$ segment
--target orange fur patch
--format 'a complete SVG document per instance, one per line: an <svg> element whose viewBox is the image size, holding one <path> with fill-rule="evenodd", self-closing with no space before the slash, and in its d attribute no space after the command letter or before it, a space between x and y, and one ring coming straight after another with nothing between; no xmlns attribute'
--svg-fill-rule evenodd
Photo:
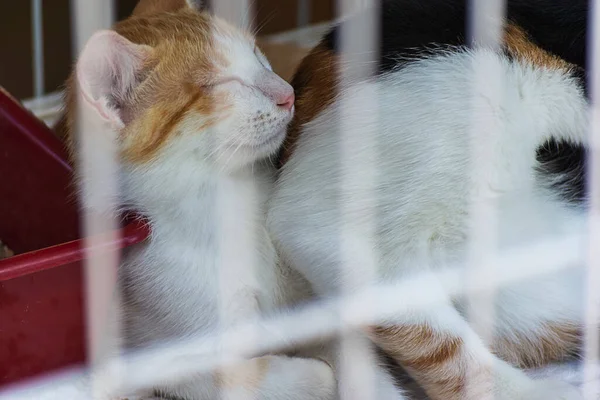
<svg viewBox="0 0 600 400"><path fill-rule="evenodd" d="M516 25L510 23L506 25L504 37L504 44L509 54L518 59L537 67L541 67L558 70L569 70L573 67L562 59L544 50L532 42L527 34L523 29Z"/></svg>
<svg viewBox="0 0 600 400"><path fill-rule="evenodd" d="M554 362L562 361L578 353L581 348L582 340L582 334L581 327L576 324L568 323L545 323L543 328L537 336L515 333L510 337L504 337L497 339L492 347L495 354L506 361L518 367L525 368L532 368L539 367Z"/></svg>
<svg viewBox="0 0 600 400"><path fill-rule="evenodd" d="M192 9L174 6L176 11L153 13L148 9L115 25L114 30L133 43L153 47L153 54L143 71L139 85L129 96L127 108L133 117L120 134L123 143L121 156L131 162L143 163L152 159L179 130L178 126L191 110L202 120L196 130L205 129L217 122L228 107L227 99L216 98L209 85L216 73L229 64L226 56L219 51L219 46L213 42L213 32L219 32L225 35L238 35L237 31L225 23L214 19L206 13L200 13ZM72 156L74 152L74 138L77 96L74 75L67 81L65 116L55 128L58 135L63 137ZM166 7L164 2L144 2L145 7L157 6Z"/></svg>
<svg viewBox="0 0 600 400"><path fill-rule="evenodd" d="M457 368L460 364L461 351L463 344L462 339L437 333L427 325L397 325L389 327L375 326L369 331L374 342L378 345L397 362L405 367L429 395L433 399L462 399L464 390L466 386L466 379L463 368Z"/></svg>
<svg viewBox="0 0 600 400"><path fill-rule="evenodd" d="M293 152L301 131L302 126L312 120L322 111L334 102L337 90L337 57L322 44L313 49L309 55L302 61L293 79L292 84L296 92L295 115L288 129L287 136L283 146L280 161L282 165L287 161Z"/></svg>
<svg viewBox="0 0 600 400"><path fill-rule="evenodd" d="M426 325L394 325L396 326L385 327L379 326L372 328L372 334L377 344L388 353L394 357L401 360L402 364L419 369L431 368L442 364L456 357L459 352L462 345L462 339L455 337L445 337L437 333Z"/></svg>
<svg viewBox="0 0 600 400"><path fill-rule="evenodd" d="M468 398L476 399L483 395L486 387L492 378L491 371L461 359L462 340L458 337L443 335L434 331L426 325L398 325L390 327L375 327L370 330L371 337L382 349L398 363L404 366L424 389L432 399L456 400ZM553 362L562 361L576 354L581 344L581 327L575 324L565 323L545 323L542 333L535 337L523 334L518 334L496 340L492 347L495 355L517 367L539 367ZM476 392L466 392L475 388ZM475 367L472 371L468 367Z"/></svg>
<svg viewBox="0 0 600 400"><path fill-rule="evenodd" d="M192 105L201 97L200 93L196 93L192 95L186 96L175 104L156 106L147 111L145 118L141 119L126 130L141 132L146 132L142 135L125 135L125 144L122 156L130 162L135 163L140 163L150 160L169 139L169 138L177 132L176 128Z"/></svg>

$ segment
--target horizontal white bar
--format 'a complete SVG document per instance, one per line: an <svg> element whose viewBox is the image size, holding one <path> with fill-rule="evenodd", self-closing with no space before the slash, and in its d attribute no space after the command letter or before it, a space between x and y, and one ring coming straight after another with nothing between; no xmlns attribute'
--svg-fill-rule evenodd
<svg viewBox="0 0 600 400"><path fill-rule="evenodd" d="M223 339L222 335L203 336L138 353L108 364L102 372L104 377L118 377L127 371L127 383L111 389L130 393L139 388L149 388L158 382L169 383L261 354L283 350L291 343L300 343L337 334L342 329L354 329L378 323L389 317L412 311L416 308L435 306L436 300L431 292L423 289L430 279L442 282L447 294L452 297L469 293L487 291L491 285L496 287L582 265L585 261L586 235L573 235L546 241L506 252L489 261L499 273L495 282L480 282L476 286L464 284L464 265L455 265L429 275L416 277L396 284L375 285L348 296L316 303L291 314L231 328L224 333L226 342L236 346L223 352L219 345ZM50 388L32 386L28 392L12 391L0 393L0 400L65 400L91 399L86 388L87 380L76 374L70 379L65 379ZM352 310L353 319L344 327L340 327L338 315L340 310ZM253 333L251 342L247 341L248 331ZM106 382L118 382L118 379L106 379ZM67 394L72 397L58 397Z"/></svg>

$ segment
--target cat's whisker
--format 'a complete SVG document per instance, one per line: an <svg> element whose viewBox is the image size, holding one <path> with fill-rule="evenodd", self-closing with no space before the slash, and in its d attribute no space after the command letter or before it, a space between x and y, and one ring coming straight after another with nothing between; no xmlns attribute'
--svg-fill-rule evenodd
<svg viewBox="0 0 600 400"><path fill-rule="evenodd" d="M271 167L276 168L276 164L275 161L276 155L269 155L267 158L267 159L269 162L270 166L273 166Z"/></svg>
<svg viewBox="0 0 600 400"><path fill-rule="evenodd" d="M244 144L240 142L233 152L231 154L228 159L227 159L223 165L222 169L226 168L226 167L237 152L243 145Z"/></svg>
<svg viewBox="0 0 600 400"><path fill-rule="evenodd" d="M259 30L256 25L256 22L258 18L260 10L258 9L257 8L257 0L250 0L248 7L247 12L252 13L252 17L249 22L248 26L248 30L253 34L251 35L257 36Z"/></svg>
<svg viewBox="0 0 600 400"><path fill-rule="evenodd" d="M216 165L221 160L224 155L236 145L235 141L233 141L227 145L224 149L218 149L216 150L221 152L220 153L216 159L213 161Z"/></svg>
<svg viewBox="0 0 600 400"><path fill-rule="evenodd" d="M253 31L255 35L258 35L263 28L271 22L272 22L276 15L275 11L273 10L267 15L261 23L260 25L256 26L256 27Z"/></svg>

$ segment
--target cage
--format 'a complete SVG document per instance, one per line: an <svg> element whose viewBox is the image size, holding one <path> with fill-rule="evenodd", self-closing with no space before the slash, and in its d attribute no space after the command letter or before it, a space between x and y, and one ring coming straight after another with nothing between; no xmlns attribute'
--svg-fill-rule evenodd
<svg viewBox="0 0 600 400"><path fill-rule="evenodd" d="M8 250L0 256L0 387L75 366L84 365L88 360L86 354L85 282L83 264L90 245L82 238L80 213L72 179L72 167L60 138L51 129L58 119L62 108L62 85L71 67L76 25L69 22L76 16L76 2L62 1L55 3L32 1L1 4L2 14L7 23L2 24L0 45L13 62L0 64L0 175L3 181L0 187L0 243ZM314 3L299 1L283 6L268 0L260 0L256 6L261 45L278 74L289 80L295 67L327 27L332 11L332 2ZM97 246L100 252L115 251L143 241L150 232L144 222L133 217L124 222L122 228L112 236L100 237ZM130 14L138 1L120 0L109 6L117 20ZM19 22L18 27L8 22L9 18Z"/></svg>
<svg viewBox="0 0 600 400"><path fill-rule="evenodd" d="M117 221L118 229L91 236L93 221L81 211L72 181L72 169L62 143L50 128L57 120L62 104L61 86L69 72L73 57L95 30L109 27L113 21L128 16L137 1L58 0L54 3L32 0L0 4L0 18L12 18L13 22L0 24L0 48L5 48L13 62L0 64L0 244L10 249L3 259L0 245L0 399L89 399L91 390L73 391L80 382L102 385L117 379L123 370L119 360L106 360L103 347L105 318L101 315L115 285L114 274L116 263L103 261L102 255L113 254L144 241L151 233L144 221L133 216ZM381 286L309 306L292 315L242 326L223 334L234 343L231 358L242 358L244 354L265 353L284 345L286 341L309 341L318 335L337 334L371 322L367 307L374 298L398 312L414 302L428 303L427 294L416 291L417 283L406 282L401 285ZM289 82L297 66L335 21L381 3L376 0L299 0L284 2L273 0L212 0L212 4L251 20L258 26L258 42L277 73ZM505 272L496 282L489 282L474 269L468 271L471 287L467 294L481 314L490 311L493 299L480 295L481 291L493 293L497 285L544 273L562 263L561 249L572 249L572 240L547 243L498 260L494 267ZM132 386L142 386L160 379L174 381L197 370L184 356L194 355L209 358L203 366L208 371L226 362L209 352L202 353L214 337L195 337L154 352L142 353L126 361L141 369L132 373ZM353 53L344 62L362 66L353 71L357 76L345 76L343 68L339 71L341 83L371 78L373 55L379 50L378 23L374 20L343 33L341 53ZM494 24L481 23L484 14L502 15L506 1L474 0L468 3L474 17L470 34L492 48L499 46L499 34ZM474 232L472 262L488 261L495 239L488 228L495 225L493 210L485 208L473 210L477 217L487 221L482 229ZM588 377L595 377L598 360L598 320L595 308L589 306L584 354ZM590 221L589 290L584 300L590 304L597 300L594 290L598 281L598 252L592 241L597 239L598 203L593 201ZM447 290L459 296L465 289L459 283L465 277L455 271L442 277L451 282ZM365 176L365 170L341 157L345 174ZM376 269L371 259L354 279L368 281ZM343 112L342 131L360 123L353 114ZM356 379L358 398L364 393L372 393L369 380ZM349 360L361 360L363 352L346 342ZM377 108L377 98L372 92L360 100L367 106ZM598 41L590 40L595 68L599 65ZM362 154L371 173L378 168L372 154ZM592 109L592 137L598 138L597 110ZM536 253L549 262L536 270ZM332 309L340 312L341 323L330 319ZM590 19L596 21L600 12L594 3ZM484 85L490 71L484 71L478 82ZM94 377L95 369L108 371L106 376ZM595 392L596 379L589 384L588 393ZM350 242L345 244L350 255L354 251ZM590 37L598 37L596 23ZM591 194L597 189L592 177ZM513 268L530 263L532 268ZM346 219L343 223L352 227L353 221ZM597 93L592 84L592 102ZM598 169L594 156L591 165ZM399 295L404 291L414 297ZM356 260L343 260L351 265Z"/></svg>
<svg viewBox="0 0 600 400"><path fill-rule="evenodd" d="M55 134L32 114L24 109L4 91L0 91L0 147L4 150L0 162L0 173L4 182L0 189L0 207L3 211L0 234L5 244L18 255L0 260L0 301L2 305L0 339L3 344L0 356L0 386L59 368L85 363L85 333L83 283L81 262L85 255L84 244L79 235L78 210L76 199L71 190L71 168L63 149ZM131 222L124 227L117 242L105 242L104 246L122 248L142 241L148 233L143 223Z"/></svg>

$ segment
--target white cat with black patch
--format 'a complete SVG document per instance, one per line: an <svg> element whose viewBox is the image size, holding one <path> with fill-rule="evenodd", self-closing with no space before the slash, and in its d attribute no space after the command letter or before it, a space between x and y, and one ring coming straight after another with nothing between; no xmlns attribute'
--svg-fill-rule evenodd
<svg viewBox="0 0 600 400"><path fill-rule="evenodd" d="M303 274L321 297L335 296L344 288L351 292L366 284L398 282L424 274L422 290L438 301L437 307L417 308L368 329L371 338L409 372L432 399L453 400L492 398L506 400L569 400L582 398L576 389L558 380L533 381L522 369L566 360L580 349L584 310L586 244L583 240L571 256L577 267L528 279L498 289L489 323L494 335L484 343L465 318L465 298L446 295L443 283L427 274L455 264L468 264L472 230L472 206L494 204L498 224L493 233L499 253L570 235L585 236L587 212L584 205L562 198L577 192L577 179L569 179L574 170L554 171L561 154L545 154L543 148L550 140L575 148L585 147L588 133L588 108L579 67L545 50L560 40L548 33L531 38L527 32L536 26L534 16L524 2L509 1L509 15L500 52L465 46L465 1L385 1L381 10L382 44L377 62L379 73L370 80L334 88L340 31L336 27L302 63L293 82L297 97L296 114L288 134L280 175L269 208L268 224L281 259ZM346 280L344 260L373 262L373 278ZM539 7L538 13L559 25L571 14L555 13L557 2L548 1L548 8ZM564 32L576 39L584 23ZM368 26L360 16L345 23ZM357 176L348 176L342 166L350 165ZM473 165L485 165L488 169L474 170ZM343 245L342 239L352 241L353 246ZM481 148L473 147L472 134ZM584 8L575 19L586 15ZM364 164L371 154L371 165Z"/></svg>

